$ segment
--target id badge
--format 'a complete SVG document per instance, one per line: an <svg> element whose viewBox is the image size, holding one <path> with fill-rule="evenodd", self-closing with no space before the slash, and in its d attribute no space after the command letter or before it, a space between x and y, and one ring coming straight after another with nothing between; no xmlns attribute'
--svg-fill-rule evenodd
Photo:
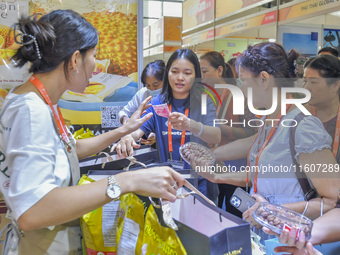
<svg viewBox="0 0 340 255"><path fill-rule="evenodd" d="M184 162L182 161L176 160L172 160L168 159L168 162L172 165L174 169L180 169L180 170L184 169Z"/></svg>

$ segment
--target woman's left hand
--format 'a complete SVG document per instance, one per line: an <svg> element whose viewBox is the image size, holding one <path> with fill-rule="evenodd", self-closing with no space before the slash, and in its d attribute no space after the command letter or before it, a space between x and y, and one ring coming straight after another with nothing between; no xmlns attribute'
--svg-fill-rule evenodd
<svg viewBox="0 0 340 255"><path fill-rule="evenodd" d="M174 129L179 130L190 130L190 119L185 115L181 113L177 112L172 112L169 116L168 120L169 124L171 124Z"/></svg>
<svg viewBox="0 0 340 255"><path fill-rule="evenodd" d="M292 228L291 232L286 229L282 231L281 236L276 233L265 227L263 227L263 231L268 234L278 236L279 241L281 244L285 244L288 246L279 246L275 247L274 251L279 253L286 252L284 253L289 253L291 255L321 255L323 254L316 250L310 242L306 242L305 235L303 231L300 232L298 241L297 239L296 241L296 229Z"/></svg>
<svg viewBox="0 0 340 255"><path fill-rule="evenodd" d="M255 204L243 213L242 218L243 216L243 219L250 223L251 227L256 226L257 229L261 228L263 226L256 222L252 215L255 210L259 207L262 202L268 202L267 200L260 195L255 194L251 196L256 199L256 200Z"/></svg>

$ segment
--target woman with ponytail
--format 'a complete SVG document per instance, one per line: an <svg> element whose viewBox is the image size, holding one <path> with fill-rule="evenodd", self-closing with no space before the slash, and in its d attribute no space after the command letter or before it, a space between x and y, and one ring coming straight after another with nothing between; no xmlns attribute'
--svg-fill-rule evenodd
<svg viewBox="0 0 340 255"><path fill-rule="evenodd" d="M231 160L247 156L248 166L247 170L236 173L217 174L201 172L200 174L211 181L219 183L225 183L242 186L251 186L250 192L256 199L256 203L243 213L243 218L250 223L252 227L260 228L259 224L253 219L252 214L259 206L261 202L268 202L282 205L305 215L313 220L335 206L340 186L338 178L339 174L332 174L330 170L339 167L331 152L330 147L332 140L319 119L310 115L306 115L296 123L295 136L291 137L291 129L295 126L293 121L302 111L292 105L281 106L281 89L287 87L292 87L295 81L294 62L299 55L293 50L288 55L280 44L265 42L249 47L237 60L236 66L242 83L242 89L246 92L252 91L252 102L254 107L268 109L272 107L274 90L278 94L276 110L267 116L263 116L262 120L264 124L255 135L248 138L241 139L217 148L214 151L217 160ZM305 193L297 177L298 172L305 172L311 186L317 191L318 196L305 202ZM327 167L326 172L312 175L310 169L324 163ZM253 228L262 237L261 242L269 237L262 230ZM281 107L286 107L287 114L282 114ZM299 165L294 164L295 159ZM205 164L199 161L199 165Z"/></svg>
<svg viewBox="0 0 340 255"><path fill-rule="evenodd" d="M20 46L12 59L19 68L29 62L32 75L28 81L12 90L7 96L0 111L0 189L10 213L12 223L8 227L2 254L32 254L36 255L55 254L61 255L74 254L82 254L79 223L77 219L83 215L119 198L123 194L131 192L146 196L159 197L173 202L176 197L176 181L179 188L184 182L184 178L172 169L165 167L121 173L86 185L76 186L80 176L79 159L87 157L101 151L123 136L139 128L153 114L148 114L140 118L152 97L145 99L126 124L112 131L91 138L75 141L65 124L57 104L62 94L67 90L80 93L84 91L95 68L96 46L98 42L98 34L94 27L81 16L71 10L56 10L43 16L38 20L34 17L23 17L13 26L15 39Z"/></svg>

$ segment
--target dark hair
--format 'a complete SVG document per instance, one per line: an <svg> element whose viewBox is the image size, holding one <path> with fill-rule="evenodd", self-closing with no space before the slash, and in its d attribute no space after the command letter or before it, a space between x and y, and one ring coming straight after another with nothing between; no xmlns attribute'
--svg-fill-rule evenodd
<svg viewBox="0 0 340 255"><path fill-rule="evenodd" d="M157 80L162 81L163 81L163 79L165 68L165 64L163 60L156 60L147 64L143 71L141 75L141 81L145 87L146 79L146 78L150 76L154 76Z"/></svg>
<svg viewBox="0 0 340 255"><path fill-rule="evenodd" d="M321 55L319 54L323 52L327 52L332 53L330 54L336 57L340 56L339 55L339 53L337 49L332 47L325 47L323 48L318 51L318 55Z"/></svg>
<svg viewBox="0 0 340 255"><path fill-rule="evenodd" d="M200 58L200 60L207 60L209 63L213 68L218 69L219 66L222 66L223 70L222 75L223 78L227 78L227 70L224 58L223 57L219 52L215 51L211 51L204 53Z"/></svg>
<svg viewBox="0 0 340 255"><path fill-rule="evenodd" d="M306 61L304 65L304 69L308 68L319 71L320 76L324 78L325 78L327 85L329 86L340 80L340 60L336 57L332 55L329 55L323 54L310 59ZM340 90L338 90L339 97L340 99Z"/></svg>
<svg viewBox="0 0 340 255"><path fill-rule="evenodd" d="M222 76L225 80L228 83L236 85L236 81L232 80L235 78L235 75L232 67L227 63L226 64L224 58L219 52L215 51L210 51L205 53L200 57L200 60L204 60L208 61L211 66L216 69L218 69L219 66L222 66L223 70L222 72Z"/></svg>
<svg viewBox="0 0 340 255"><path fill-rule="evenodd" d="M226 64L230 66L232 70L233 74L235 78L238 78L238 75L236 71L236 66L235 68L237 58L235 57L231 58L227 61L227 62Z"/></svg>
<svg viewBox="0 0 340 255"><path fill-rule="evenodd" d="M169 83L168 75L170 68L175 60L182 58L188 60L193 64L195 73L195 79L201 78L201 73L199 61L196 55L192 50L188 49L179 49L173 52L168 61L166 67L164 75L164 83L163 88L161 93L162 99L164 103L171 104L173 99L172 89ZM201 90L197 88L203 88L203 85L196 81L192 86L190 92L190 97L184 107L189 107L190 105L195 106L200 102L201 94Z"/></svg>
<svg viewBox="0 0 340 255"><path fill-rule="evenodd" d="M235 67L235 63L237 59L238 58L235 57L231 58L226 62L233 67Z"/></svg>
<svg viewBox="0 0 340 255"><path fill-rule="evenodd" d="M287 55L284 49L280 44L269 42L263 42L253 46L249 46L236 60L236 67L241 66L246 69L251 71L257 76L263 71L265 71L273 76L276 80L276 85L279 87L292 87L296 78L295 67L295 61L299 55L295 50L291 50Z"/></svg>
<svg viewBox="0 0 340 255"><path fill-rule="evenodd" d="M21 67L28 62L32 63L29 71L35 73L42 73L54 70L64 61L64 69L66 77L68 77L68 63L75 51L79 50L84 57L88 50L94 48L98 42L98 37L97 30L79 14L71 10L56 10L42 16L38 21L37 16L32 16L28 17L22 16L13 27L14 36L17 43L21 44L21 46L12 58L17 66Z"/></svg>

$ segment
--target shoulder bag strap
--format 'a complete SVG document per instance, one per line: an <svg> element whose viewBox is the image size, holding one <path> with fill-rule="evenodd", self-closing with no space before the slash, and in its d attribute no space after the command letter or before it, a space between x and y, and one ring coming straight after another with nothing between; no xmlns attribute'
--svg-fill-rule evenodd
<svg viewBox="0 0 340 255"><path fill-rule="evenodd" d="M296 130L298 125L305 116L301 111L293 120L297 121L297 125L295 127L291 127L290 130L290 135L289 140L290 150L293 162L293 163L296 167L296 177L297 177L302 189L304 193L304 197L306 201L310 200L316 196L316 192L311 186L304 171L301 171L300 164L296 161L295 157L296 153L295 146L295 136Z"/></svg>

